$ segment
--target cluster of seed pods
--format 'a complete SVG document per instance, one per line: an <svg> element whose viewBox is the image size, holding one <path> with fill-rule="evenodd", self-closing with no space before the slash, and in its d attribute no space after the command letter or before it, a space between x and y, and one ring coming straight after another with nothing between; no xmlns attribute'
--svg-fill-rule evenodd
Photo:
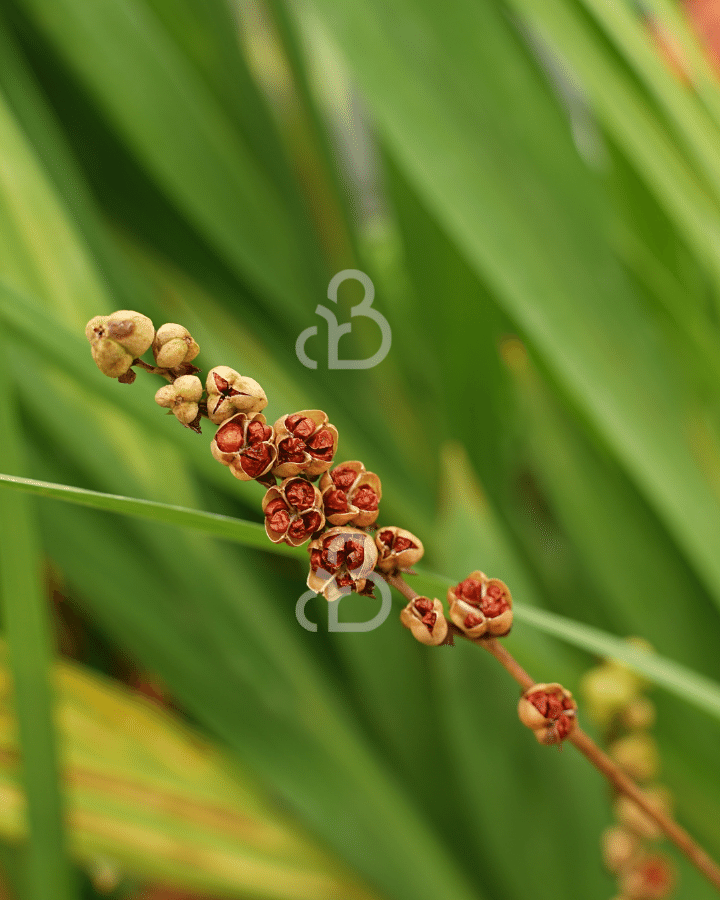
<svg viewBox="0 0 720 900"><path fill-rule="evenodd" d="M368 575L377 568L383 574L405 571L424 553L421 542L411 533L393 526L376 530L382 491L380 478L355 459L335 464L339 433L323 410L306 409L284 415L270 425L263 413L269 401L260 383L228 366L216 366L209 371L203 384L192 362L200 351L197 343L183 326L169 322L156 330L150 318L134 311L122 310L107 316L96 316L85 327L94 360L102 372L127 384L135 381L134 367L146 368L169 381L157 391L155 400L187 427L199 432L201 418L208 418L217 428L210 447L213 457L241 481L258 481L268 489L262 501L266 534L271 542L300 546L309 543L310 565L308 585L331 601L351 591L373 594ZM147 365L140 356L152 349L155 366Z"/></svg>
<svg viewBox="0 0 720 900"><path fill-rule="evenodd" d="M382 493L380 478L355 459L335 464L339 433L323 410L307 409L283 415L270 425L263 414L269 400L259 382L225 365L209 370L204 385L193 362L201 349L184 326L168 322L156 330L148 316L122 309L107 316L96 316L85 326L93 358L103 374L130 385L136 378L134 367L145 368L169 382L158 390L154 399L185 426L199 432L202 417L218 426L211 443L211 455L241 481L257 481L267 488L261 505L269 541L297 547L308 543L310 563L307 585L331 602L352 591L372 596L372 571L389 580L413 567L425 553L422 543L413 533L396 526L376 527ZM401 612L401 622L420 643L434 646L451 643L456 633L479 643L508 635L513 619L511 592L503 582L476 570L447 591L448 617L440 599L417 595L405 585L410 601ZM617 797L617 823L604 837L606 863L617 875L624 900L657 900L668 895L675 875L666 856L648 851L645 844L657 837L657 825L624 796ZM561 744L575 728L577 707L571 693L558 684L534 684L521 695L518 710L521 721L531 729L541 744ZM647 774L649 737L640 728L616 742L613 753L620 767L641 780ZM648 704L634 696L618 706L623 715L640 715ZM154 358L154 367L140 358L150 349ZM614 694L604 689L597 694L604 703ZM657 789L658 809L668 801ZM642 772L632 771L632 766L645 765ZM607 681L607 671L594 676Z"/></svg>

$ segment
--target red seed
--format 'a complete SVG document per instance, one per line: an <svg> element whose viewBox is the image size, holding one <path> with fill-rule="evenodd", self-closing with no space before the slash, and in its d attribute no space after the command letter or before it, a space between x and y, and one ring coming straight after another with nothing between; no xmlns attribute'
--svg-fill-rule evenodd
<svg viewBox="0 0 720 900"><path fill-rule="evenodd" d="M256 478L264 473L268 468L272 461L272 452L270 448L267 444L257 444L250 447L240 455L240 463L243 470L252 478Z"/></svg>
<svg viewBox="0 0 720 900"><path fill-rule="evenodd" d="M392 549L394 553L399 553L407 549L414 548L417 546L410 540L402 536L398 536L395 541Z"/></svg>
<svg viewBox="0 0 720 900"><path fill-rule="evenodd" d="M434 605L432 601L426 598L419 598L414 601L414 605L417 611L424 614L432 610Z"/></svg>
<svg viewBox="0 0 720 900"><path fill-rule="evenodd" d="M278 498L268 503L265 509L265 515L268 519L280 510L287 510L287 507L285 503L282 498Z"/></svg>
<svg viewBox="0 0 720 900"><path fill-rule="evenodd" d="M298 540L304 537L307 533L304 522L300 519L294 519L290 525L288 533L293 539Z"/></svg>
<svg viewBox="0 0 720 900"><path fill-rule="evenodd" d="M280 442L278 448L278 461L281 463L289 462L298 463L304 463L306 459L306 452L304 442L296 438L289 438Z"/></svg>
<svg viewBox="0 0 720 900"><path fill-rule="evenodd" d="M302 516L302 520L305 528L305 532L309 535L317 531L321 527L322 521L321 515L317 511L312 511Z"/></svg>
<svg viewBox="0 0 720 900"><path fill-rule="evenodd" d="M543 716L547 717L548 703L548 697L544 692L540 691L526 697L529 701Z"/></svg>
<svg viewBox="0 0 720 900"><path fill-rule="evenodd" d="M302 479L297 479L285 488L285 496L290 503L299 510L307 510L313 506L315 502L315 490L308 482Z"/></svg>
<svg viewBox="0 0 720 900"><path fill-rule="evenodd" d="M559 719L566 709L572 708L572 701L564 697L561 698L554 694L549 694L543 691L539 691L529 695L527 699L533 704L544 717L553 721Z"/></svg>
<svg viewBox="0 0 720 900"><path fill-rule="evenodd" d="M487 618L496 618L508 609L509 605L506 601L502 600L496 602L488 601L487 598L482 601L481 607L484 614Z"/></svg>
<svg viewBox="0 0 720 900"><path fill-rule="evenodd" d="M346 494L343 490L331 490L326 495L324 500L325 510L328 515L348 512L348 506Z"/></svg>
<svg viewBox="0 0 720 900"><path fill-rule="evenodd" d="M378 510L379 500L378 496L374 490L368 486L361 486L353 495L352 501L354 505L363 510L368 511Z"/></svg>
<svg viewBox="0 0 720 900"><path fill-rule="evenodd" d="M330 473L332 479L336 487L345 491L349 490L356 479L357 473L349 467L345 466L339 466Z"/></svg>
<svg viewBox="0 0 720 900"><path fill-rule="evenodd" d="M306 444L308 452L315 458L327 460L332 458L334 451L334 438L330 431L324 430L319 432L308 440Z"/></svg>
<svg viewBox="0 0 720 900"><path fill-rule="evenodd" d="M231 421L220 428L217 433L215 438L217 446L222 452L233 453L241 449L244 445L244 435L242 426L237 422Z"/></svg>
<svg viewBox="0 0 720 900"><path fill-rule="evenodd" d="M361 544L352 540L348 540L345 545L345 558L348 569L353 570L359 567L364 562L364 550Z"/></svg>
<svg viewBox="0 0 720 900"><path fill-rule="evenodd" d="M310 418L297 414L286 417L285 423L286 427L296 438L303 439L307 439L313 432L315 428L314 422Z"/></svg>
<svg viewBox="0 0 720 900"><path fill-rule="evenodd" d="M287 510L279 510L268 518L268 527L274 532L280 534L284 534L290 524L290 517Z"/></svg>
<svg viewBox="0 0 720 900"><path fill-rule="evenodd" d="M322 560L323 568L332 573L337 571L341 567L345 560L345 555L343 549L336 550L327 545L328 541L322 552Z"/></svg>
<svg viewBox="0 0 720 900"><path fill-rule="evenodd" d="M455 590L457 595L476 605L480 602L482 586L482 582L476 579L471 578L467 578L459 584Z"/></svg>
<svg viewBox="0 0 720 900"><path fill-rule="evenodd" d="M249 444L255 444L268 439L269 435L265 433L269 430L260 422L256 421L250 423L247 428L247 440Z"/></svg>
<svg viewBox="0 0 720 900"><path fill-rule="evenodd" d="M570 732L573 725L573 719L566 715L561 715L555 722L555 729L560 740L563 740Z"/></svg>

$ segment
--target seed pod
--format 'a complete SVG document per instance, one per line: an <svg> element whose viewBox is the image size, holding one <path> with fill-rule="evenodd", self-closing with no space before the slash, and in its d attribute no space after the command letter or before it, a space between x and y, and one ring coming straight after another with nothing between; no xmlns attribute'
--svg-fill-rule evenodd
<svg viewBox="0 0 720 900"><path fill-rule="evenodd" d="M637 698L641 683L632 671L612 663L608 662L590 669L582 678L581 687L588 714L597 724L606 727Z"/></svg>
<svg viewBox="0 0 720 900"><path fill-rule="evenodd" d="M613 807L615 816L619 823L623 825L642 838L652 840L659 838L662 833L661 829L654 819L631 799L622 793L616 799ZM649 804L665 814L670 814L672 805L671 795L667 789L660 784L643 790L644 795Z"/></svg>
<svg viewBox="0 0 720 900"><path fill-rule="evenodd" d="M430 600L426 597L415 597L402 611L400 615L401 623L410 630L415 638L425 645L436 646L444 642L448 632L448 624L445 617L442 603L437 599Z"/></svg>
<svg viewBox="0 0 720 900"><path fill-rule="evenodd" d="M498 579L490 579L477 569L456 586L448 590L448 602L450 606L450 615L453 622L471 638L477 638L486 633L493 636L504 636L508 634L512 626L513 619L511 594L506 585Z"/></svg>
<svg viewBox="0 0 720 900"><path fill-rule="evenodd" d="M609 754L618 765L634 780L645 781L657 777L660 767L660 758L656 743L651 736L643 732L632 732L615 741L609 748Z"/></svg>
<svg viewBox="0 0 720 900"><path fill-rule="evenodd" d="M374 473L366 471L364 465L357 460L343 463L322 475L319 486L322 493L325 512L328 522L333 525L355 524L360 527L365 527L375 522L379 513L378 506L382 495L380 479Z"/></svg>
<svg viewBox="0 0 720 900"><path fill-rule="evenodd" d="M111 340L101 340L91 345L91 353L96 364L102 373L113 378L119 378L127 375L135 357L117 343Z"/></svg>
<svg viewBox="0 0 720 900"><path fill-rule="evenodd" d="M152 350L157 366L171 369L193 360L200 351L199 346L184 326L174 323L166 323L159 328L152 343Z"/></svg>
<svg viewBox="0 0 720 900"><path fill-rule="evenodd" d="M450 618L455 625L462 630L467 637L471 639L477 639L483 636L488 631L488 621L480 609L467 603L462 600L458 600L449 604L449 612Z"/></svg>
<svg viewBox="0 0 720 900"><path fill-rule="evenodd" d="M379 530L374 538L378 552L378 569L385 573L392 573L399 570L403 571L408 569L422 558L424 551L423 543L412 533L396 526L387 526Z"/></svg>
<svg viewBox="0 0 720 900"><path fill-rule="evenodd" d="M353 590L362 593L366 591L368 574L373 571L377 558L377 550L371 537L361 530L345 526L339 526L330 529L309 544L310 571L307 581L308 587L315 592L323 594L328 601L333 601Z"/></svg>
<svg viewBox="0 0 720 900"><path fill-rule="evenodd" d="M274 475L283 478L302 473L311 479L330 468L337 447L338 437L337 429L329 423L326 413L320 410L303 410L299 412L281 417L275 424L275 442L277 450L277 462L272 471Z"/></svg>
<svg viewBox="0 0 720 900"><path fill-rule="evenodd" d="M640 838L633 832L619 825L615 825L605 830L601 839L603 858L606 867L612 874L618 874L639 851L641 844Z"/></svg>
<svg viewBox="0 0 720 900"><path fill-rule="evenodd" d="M622 710L621 715L622 725L629 729L645 729L650 728L654 725L656 717L656 712L654 704L647 698L643 696L637 698Z"/></svg>
<svg viewBox="0 0 720 900"><path fill-rule="evenodd" d="M267 397L261 386L254 379L241 375L232 368L225 366L217 366L209 371L206 380L208 415L212 422L220 424L239 412L250 414L261 412L267 405Z"/></svg>
<svg viewBox="0 0 720 900"><path fill-rule="evenodd" d="M572 694L557 683L535 684L524 693L519 701L518 712L521 722L532 729L538 742L545 744L558 744L565 740L575 726L577 705L572 698Z"/></svg>
<svg viewBox="0 0 720 900"><path fill-rule="evenodd" d="M211 452L214 458L228 467L236 478L247 481L263 476L271 469L275 461L275 447L273 441L273 429L266 425L265 417L261 414L249 415L238 413L220 426L211 443Z"/></svg>
<svg viewBox="0 0 720 900"><path fill-rule="evenodd" d="M636 858L620 876L619 885L622 895L629 900L661 900L669 895L674 887L676 879L675 870L669 858L663 854L657 853L643 853Z"/></svg>
<svg viewBox="0 0 720 900"><path fill-rule="evenodd" d="M265 530L270 540L274 543L284 542L292 546L300 546L325 525L325 517L322 510L322 497L319 490L302 477L292 477L284 480L279 486L269 488L261 505L265 516Z"/></svg>
<svg viewBox="0 0 720 900"><path fill-rule="evenodd" d="M193 375L180 376L172 383L162 387L155 393L155 401L162 407L170 409L178 420L184 425L188 425L196 419L198 414L198 401L202 398L203 389L201 380Z"/></svg>
<svg viewBox="0 0 720 900"><path fill-rule="evenodd" d="M155 331L152 321L147 317L135 311L119 310L108 316L96 316L87 323L85 331L87 339L90 341L93 358L102 372L110 377L117 378L128 371L134 359L145 353L152 343Z"/></svg>

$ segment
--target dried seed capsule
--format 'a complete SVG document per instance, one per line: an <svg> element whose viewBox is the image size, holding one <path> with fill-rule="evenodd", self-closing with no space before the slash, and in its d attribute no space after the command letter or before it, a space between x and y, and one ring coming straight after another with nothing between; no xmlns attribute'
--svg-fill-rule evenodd
<svg viewBox="0 0 720 900"><path fill-rule="evenodd" d="M217 366L210 370L206 380L208 415L212 422L220 424L239 412L250 414L261 412L267 405L267 398L261 386L254 379L241 375L232 368L225 366Z"/></svg>
<svg viewBox="0 0 720 900"><path fill-rule="evenodd" d="M251 480L261 477L270 471L275 461L275 450L272 427L266 425L265 417L261 414L249 415L238 413L220 426L211 443L211 452L214 458L230 468L233 475L241 480Z"/></svg>
<svg viewBox="0 0 720 900"><path fill-rule="evenodd" d="M198 402L202 397L203 389L201 380L193 375L180 376L172 383L162 387L155 393L155 401L162 407L170 409L179 421L184 425L188 425L196 419L198 414Z"/></svg>
<svg viewBox="0 0 720 900"><path fill-rule="evenodd" d="M450 605L450 615L453 622L471 638L477 638L486 633L493 636L504 636L508 634L512 626L513 619L511 594L506 585L498 579L489 578L477 569L456 586L448 590L448 601Z"/></svg>
<svg viewBox="0 0 720 900"><path fill-rule="evenodd" d="M626 735L614 742L609 748L609 754L620 767L634 780L645 781L657 777L660 766L660 758L656 743L651 736L643 732L635 732Z"/></svg>
<svg viewBox="0 0 720 900"><path fill-rule="evenodd" d="M300 546L325 525L325 517L322 510L322 497L319 490L302 477L292 477L284 480L279 486L269 488L261 505L265 516L265 529L270 540L274 543L284 542L292 546Z"/></svg>
<svg viewBox="0 0 720 900"><path fill-rule="evenodd" d="M386 526L378 531L375 538L378 554L378 569L385 573L392 573L399 570L403 571L408 569L422 558L424 551L423 543L412 533L396 526Z"/></svg>
<svg viewBox="0 0 720 900"><path fill-rule="evenodd" d="M638 678L627 668L608 662L589 670L583 677L581 687L589 715L599 725L606 726L636 699L641 686Z"/></svg>
<svg viewBox="0 0 720 900"><path fill-rule="evenodd" d="M650 840L657 839L663 833L654 819L650 816L630 798L623 794L617 797L613 807L616 820L642 838ZM649 804L661 812L669 815L671 812L672 802L670 793L664 786L658 785L643 790L644 795Z"/></svg>
<svg viewBox="0 0 720 900"><path fill-rule="evenodd" d="M619 825L615 825L605 830L601 839L603 858L606 868L614 874L619 873L639 851L641 844L640 838L633 832Z"/></svg>
<svg viewBox="0 0 720 900"><path fill-rule="evenodd" d="M96 316L87 323L85 331L87 339L90 341L93 358L102 372L110 377L117 378L127 373L134 359L145 353L152 343L155 331L152 321L147 317L135 311L119 310L108 316Z"/></svg>
<svg viewBox="0 0 720 900"><path fill-rule="evenodd" d="M329 423L327 415L322 410L305 410L281 417L275 424L275 442L277 450L277 462L272 471L274 475L283 478L300 474L313 478L330 468L337 447L338 437L337 429Z"/></svg>
<svg viewBox="0 0 720 900"><path fill-rule="evenodd" d="M174 323L166 323L159 328L152 343L152 350L157 366L171 369L192 361L200 351L199 346L184 326Z"/></svg>
<svg viewBox="0 0 720 900"><path fill-rule="evenodd" d="M538 742L545 744L558 744L565 740L575 726L577 705L572 698L572 694L557 683L535 684L524 693L519 701L518 712L521 722L532 729Z"/></svg>
<svg viewBox="0 0 720 900"><path fill-rule="evenodd" d="M382 495L380 479L373 473L367 471L360 461L348 461L322 474L319 486L322 493L326 518L333 525L355 524L360 527L365 527L375 522L379 513L378 506Z"/></svg>
<svg viewBox="0 0 720 900"><path fill-rule="evenodd" d="M621 873L619 880L619 886L623 896L629 900L661 900L669 895L674 887L676 879L675 870L669 858L663 854L657 853L642 853Z"/></svg>
<svg viewBox="0 0 720 900"><path fill-rule="evenodd" d="M442 603L437 599L430 599L426 597L415 597L402 611L400 615L401 623L410 630L415 638L422 643L427 645L436 646L444 642L448 632L448 624L445 617Z"/></svg>
<svg viewBox="0 0 720 900"><path fill-rule="evenodd" d="M339 526L330 529L309 544L310 571L307 581L308 587L315 592L323 594L328 601L333 601L351 591L365 592L367 584L367 577L374 568L377 560L377 550L371 537L361 530L345 526Z"/></svg>
<svg viewBox="0 0 720 900"><path fill-rule="evenodd" d="M629 729L645 729L650 728L654 725L656 717L656 712L654 704L647 697L638 697L622 710L621 715L622 725Z"/></svg>
<svg viewBox="0 0 720 900"><path fill-rule="evenodd" d="M117 343L110 340L103 340L92 344L91 351L94 361L103 374L113 378L119 378L127 375L135 357Z"/></svg>

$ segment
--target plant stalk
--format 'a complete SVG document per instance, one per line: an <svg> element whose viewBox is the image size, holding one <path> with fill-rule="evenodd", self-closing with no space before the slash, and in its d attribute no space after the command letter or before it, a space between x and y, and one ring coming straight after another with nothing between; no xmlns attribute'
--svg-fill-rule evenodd
<svg viewBox="0 0 720 900"><path fill-rule="evenodd" d="M720 867L710 856L673 818L649 803L643 792L633 781L577 724L567 738L613 786L619 792L629 797L651 818L656 822L666 836L707 879L720 892ZM474 639L465 638L478 645L494 656L525 692L536 683L512 655L503 644L493 637L483 637ZM411 601L420 595L410 587L400 574L384 576L386 581ZM466 636L449 621L448 625L453 635Z"/></svg>

